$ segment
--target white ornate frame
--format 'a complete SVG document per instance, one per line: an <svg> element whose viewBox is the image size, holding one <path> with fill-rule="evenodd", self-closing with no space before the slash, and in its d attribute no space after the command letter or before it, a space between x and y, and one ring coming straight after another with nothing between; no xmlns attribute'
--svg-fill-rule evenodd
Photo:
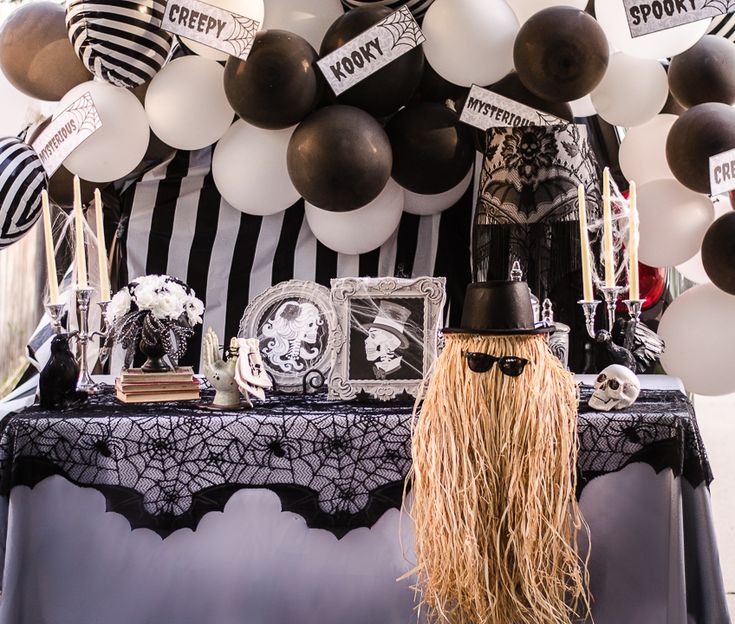
<svg viewBox="0 0 735 624"><path fill-rule="evenodd" d="M267 289L252 300L246 308L240 322L238 336L244 338L260 338L258 324L264 312L279 301L292 298L298 298L310 301L322 312L326 320L327 341L322 355L319 360L318 365L310 370L316 370L322 375L325 383L329 375L333 349L332 344L336 327L334 311L330 299L330 290L315 282L296 280L290 280L276 285ZM305 386L304 379L306 373L288 374L273 370L264 357L264 364L268 372L273 378L277 385L278 390L288 393L296 393L315 388L312 379L307 379Z"/></svg>
<svg viewBox="0 0 735 624"><path fill-rule="evenodd" d="M351 319L351 299L419 298L424 300L424 327L423 376L427 375L438 353L438 342L446 294L446 278L421 277L413 279L385 278L343 278L331 280L331 298L336 317L337 326L332 336L333 358L329 383L329 399L344 400L353 399L361 392L383 401L390 400L404 392L415 397L423 380L350 380L349 375Z"/></svg>

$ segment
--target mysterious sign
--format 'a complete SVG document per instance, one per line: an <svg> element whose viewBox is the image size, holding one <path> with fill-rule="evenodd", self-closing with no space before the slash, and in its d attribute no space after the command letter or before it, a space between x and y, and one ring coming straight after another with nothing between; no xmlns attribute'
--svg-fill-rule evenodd
<svg viewBox="0 0 735 624"><path fill-rule="evenodd" d="M336 96L339 95L399 57L413 49L425 41L425 38L409 9L404 6L385 18L341 47L316 62Z"/></svg>
<svg viewBox="0 0 735 624"><path fill-rule="evenodd" d="M67 157L82 143L101 127L102 123L90 92L86 92L68 107L55 116L49 124L38 136L33 142L32 146L38 155L46 172L49 177L55 173Z"/></svg>
<svg viewBox="0 0 735 624"><path fill-rule="evenodd" d="M545 113L477 86L473 84L459 120L482 130L497 127L551 126L560 125L568 125L569 122L550 114Z"/></svg>
<svg viewBox="0 0 735 624"><path fill-rule="evenodd" d="M625 8L631 34L633 38L729 13L735 12L735 0L622 0Z"/></svg>
<svg viewBox="0 0 735 624"><path fill-rule="evenodd" d="M710 187L711 195L718 195L735 189L735 148L714 156L710 157L709 161L710 173Z"/></svg>
<svg viewBox="0 0 735 624"><path fill-rule="evenodd" d="M203 44L229 55L246 60L252 47L255 37L261 26L260 21L213 6L199 0L170 0L167 4L161 28L167 31Z"/></svg>

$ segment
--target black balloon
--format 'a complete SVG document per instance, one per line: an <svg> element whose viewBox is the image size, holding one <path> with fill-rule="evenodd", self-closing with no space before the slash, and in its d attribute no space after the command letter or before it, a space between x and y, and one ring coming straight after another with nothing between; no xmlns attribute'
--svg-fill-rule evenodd
<svg viewBox="0 0 735 624"><path fill-rule="evenodd" d="M698 193L710 193L709 164L710 157L728 150L735 148L735 108L721 103L708 103L695 106L680 115L669 131L666 146L666 156L670 169L680 183Z"/></svg>
<svg viewBox="0 0 735 624"><path fill-rule="evenodd" d="M704 238L701 252L703 265L708 276L717 287L730 294L735 295L735 212L729 212L717 219L709 228Z"/></svg>
<svg viewBox="0 0 735 624"><path fill-rule="evenodd" d="M459 121L459 117L455 112L443 105L435 103L418 103L410 105L397 113L386 126L393 153L392 177L404 188L419 194L438 194L457 186L467 174L472 165L475 155L475 148L471 130Z"/></svg>
<svg viewBox="0 0 735 624"><path fill-rule="evenodd" d="M686 108L709 102L719 102L731 105L735 103L735 44L724 37L712 35L705 35L692 47L673 58L670 64L668 75L670 90L679 103Z"/></svg>
<svg viewBox="0 0 735 624"><path fill-rule="evenodd" d="M422 47L418 46L393 61L346 91L336 98L339 103L359 107L378 117L385 117L395 112L409 101L419 85L424 64L424 56ZM351 9L333 23L325 34L320 49L320 56L323 57L342 46L392 13L391 9L380 6Z"/></svg>
<svg viewBox="0 0 735 624"><path fill-rule="evenodd" d="M415 100L420 101L444 103L448 100L456 101L465 97L469 93L469 88L457 85L446 80L435 71L427 61L424 65L423 72L419 86L415 94Z"/></svg>
<svg viewBox="0 0 735 624"><path fill-rule="evenodd" d="M391 146L384 129L371 115L357 108L343 105L331 105L318 110L307 117L296 129L290 141L287 154L287 163L289 175L295 187L308 203L323 209L339 212L354 210L367 204L377 197L386 185L390 176L392 161Z"/></svg>
<svg viewBox="0 0 735 624"><path fill-rule="evenodd" d="M257 33L251 52L246 61L231 56L225 65L224 82L225 92L232 107L241 118L255 126L268 129L281 129L295 125L305 118L319 104L323 91L323 79L315 63L318 58L317 52L306 40L295 34L281 30L268 30Z"/></svg>
<svg viewBox="0 0 735 624"><path fill-rule="evenodd" d="M552 102L566 102L578 99L588 94L597 86L604 76L609 61L609 46L604 32L596 20L585 12L571 7L556 6L545 9L533 15L524 23L517 35L514 46L514 64L520 78L524 85L537 96Z"/></svg>
<svg viewBox="0 0 735 624"><path fill-rule="evenodd" d="M487 88L491 91L515 101L540 111L548 113L570 122L574 120L574 115L571 107L569 103L565 101L557 102L549 101L534 94L525 86L516 72L512 72L502 79Z"/></svg>

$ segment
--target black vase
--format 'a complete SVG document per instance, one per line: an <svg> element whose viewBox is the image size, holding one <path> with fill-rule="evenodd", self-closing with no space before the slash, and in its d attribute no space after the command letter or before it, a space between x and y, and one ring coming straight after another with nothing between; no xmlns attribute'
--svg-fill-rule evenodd
<svg viewBox="0 0 735 624"><path fill-rule="evenodd" d="M147 358L141 368L144 373L159 373L168 372L172 370L170 366L163 359L166 354L162 339L161 333L150 320L150 316L148 316L143 323L143 329L139 343L139 349L143 355Z"/></svg>

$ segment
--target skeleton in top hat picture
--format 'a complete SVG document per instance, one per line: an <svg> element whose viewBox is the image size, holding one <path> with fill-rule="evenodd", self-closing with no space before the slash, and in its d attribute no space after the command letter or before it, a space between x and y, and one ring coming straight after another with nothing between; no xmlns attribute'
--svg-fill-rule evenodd
<svg viewBox="0 0 735 624"><path fill-rule="evenodd" d="M365 353L367 361L373 363L373 373L377 379L400 376L403 360L401 351L407 348L409 343L405 333L406 324L411 314L409 309L396 303L388 301L382 301L374 321L367 328L367 336L365 340Z"/></svg>
<svg viewBox="0 0 735 624"><path fill-rule="evenodd" d="M411 496L403 503L414 522L417 584L423 604L428 608L429 620L452 624L478 623L549 624L572 621L588 612L587 574L577 548L577 537L583 525L576 498L577 403L574 379L550 350L546 336L556 328L535 325L528 285L517 281L496 281L471 284L467 290L460 327L444 330L446 345L416 403L412 442Z"/></svg>

